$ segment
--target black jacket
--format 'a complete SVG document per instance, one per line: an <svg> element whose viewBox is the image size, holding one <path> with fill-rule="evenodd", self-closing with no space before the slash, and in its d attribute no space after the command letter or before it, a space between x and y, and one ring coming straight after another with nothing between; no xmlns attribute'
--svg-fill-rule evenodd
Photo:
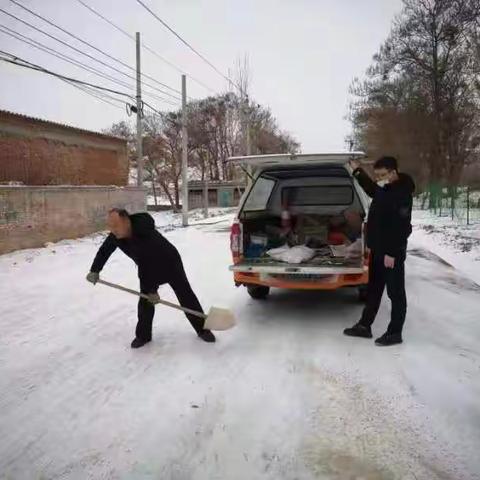
<svg viewBox="0 0 480 480"><path fill-rule="evenodd" d="M367 225L367 245L374 253L385 254L393 257L404 256L406 251L408 238L412 232L411 219L413 196L415 185L413 180L409 175L400 173L397 181L382 187L378 186L363 169L359 168L352 173L367 194L373 199L369 211Z"/></svg>
<svg viewBox="0 0 480 480"><path fill-rule="evenodd" d="M100 272L111 255L117 248L121 250L135 262L138 267L138 274L142 291L149 293L155 292L160 284L167 283L169 275L181 260L176 248L155 229L154 219L147 213L139 213L130 215L132 227L132 236L127 239L117 239L111 232L99 248L90 271Z"/></svg>

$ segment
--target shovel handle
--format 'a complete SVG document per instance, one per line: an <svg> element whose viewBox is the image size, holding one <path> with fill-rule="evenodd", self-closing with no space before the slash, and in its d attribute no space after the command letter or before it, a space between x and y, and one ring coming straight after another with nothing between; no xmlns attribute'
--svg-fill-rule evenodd
<svg viewBox="0 0 480 480"><path fill-rule="evenodd" d="M96 282L119 290L138 296L147 300L149 300L149 296L145 294L132 289L127 288L120 285L100 279ZM203 313L187 308L178 305L164 300L160 299L158 303L162 304L169 307L194 315L201 318L206 319L207 315Z"/></svg>

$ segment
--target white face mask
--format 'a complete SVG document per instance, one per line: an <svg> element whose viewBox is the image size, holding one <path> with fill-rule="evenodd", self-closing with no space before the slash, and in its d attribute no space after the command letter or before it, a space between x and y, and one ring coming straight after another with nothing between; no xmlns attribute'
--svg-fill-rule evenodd
<svg viewBox="0 0 480 480"><path fill-rule="evenodd" d="M377 181L377 185L382 188L385 187L388 183L389 185L389 180L385 179L382 179Z"/></svg>

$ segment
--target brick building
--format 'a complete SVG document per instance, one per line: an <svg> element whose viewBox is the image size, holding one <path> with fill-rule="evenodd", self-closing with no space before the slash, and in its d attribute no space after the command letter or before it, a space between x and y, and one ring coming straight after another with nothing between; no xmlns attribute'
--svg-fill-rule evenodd
<svg viewBox="0 0 480 480"><path fill-rule="evenodd" d="M38 248L46 243L69 238L75 238L105 229L105 221L108 210L113 207L127 208L130 212L145 211L145 189L128 186L128 162L126 141L119 138L0 110L0 254L23 248Z"/></svg>
<svg viewBox="0 0 480 480"><path fill-rule="evenodd" d="M126 186L128 178L128 162L126 140L65 125L0 110L0 183L13 182L20 182L26 185L109 185Z"/></svg>

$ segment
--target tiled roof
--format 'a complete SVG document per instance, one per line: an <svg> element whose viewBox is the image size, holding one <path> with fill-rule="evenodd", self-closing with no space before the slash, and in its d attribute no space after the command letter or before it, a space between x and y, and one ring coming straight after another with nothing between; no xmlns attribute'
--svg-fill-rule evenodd
<svg viewBox="0 0 480 480"><path fill-rule="evenodd" d="M83 129L60 123L50 121L13 112L5 110L0 110L0 118L10 117L19 119L23 120L32 121L42 125L49 126L58 127L72 132L76 132L80 134L84 134L91 135L106 139L113 140L121 141L126 142L123 138L94 131L88 130Z"/></svg>

